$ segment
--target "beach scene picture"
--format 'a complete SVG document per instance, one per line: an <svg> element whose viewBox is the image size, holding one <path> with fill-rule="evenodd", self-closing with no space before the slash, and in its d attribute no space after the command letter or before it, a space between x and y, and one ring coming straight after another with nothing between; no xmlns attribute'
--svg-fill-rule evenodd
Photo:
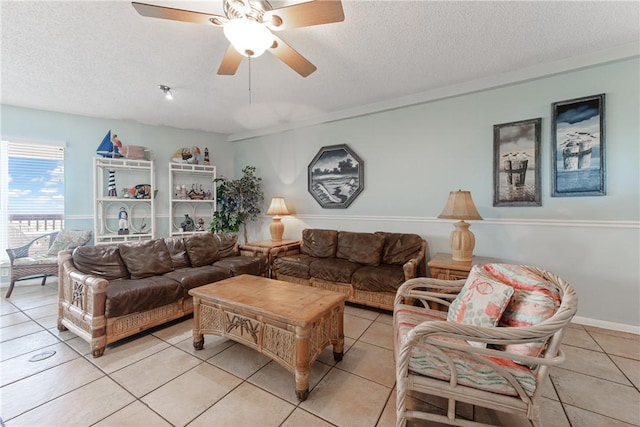
<svg viewBox="0 0 640 427"><path fill-rule="evenodd" d="M347 208L364 188L363 177L363 161L344 144L332 146L322 147L318 153L309 165L308 188L310 193L323 208Z"/></svg>
<svg viewBox="0 0 640 427"><path fill-rule="evenodd" d="M605 195L604 174L604 94L595 96L553 104L554 119L553 124L554 147L553 196L572 196Z"/></svg>
<svg viewBox="0 0 640 427"><path fill-rule="evenodd" d="M494 125L494 206L541 206L540 187L539 157L541 118L496 125Z"/></svg>

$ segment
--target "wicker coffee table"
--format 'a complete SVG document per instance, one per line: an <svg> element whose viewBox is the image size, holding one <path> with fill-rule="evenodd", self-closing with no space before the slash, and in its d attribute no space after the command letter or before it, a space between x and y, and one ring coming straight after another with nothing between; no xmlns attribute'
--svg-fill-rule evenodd
<svg viewBox="0 0 640 427"><path fill-rule="evenodd" d="M334 360L338 361L342 359L344 343L343 321L345 294L251 275L241 275L190 290L189 294L193 296L194 310L193 344L196 351L204 347L204 334L213 334L226 337L250 347L269 357L294 374L296 396L301 402L307 399L309 392L309 375L311 366L319 355L329 344L333 345Z"/></svg>

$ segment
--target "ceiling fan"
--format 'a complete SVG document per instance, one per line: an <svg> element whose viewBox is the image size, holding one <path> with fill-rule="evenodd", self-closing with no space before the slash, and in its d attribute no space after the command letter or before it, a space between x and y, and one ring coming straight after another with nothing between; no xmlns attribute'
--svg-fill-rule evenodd
<svg viewBox="0 0 640 427"><path fill-rule="evenodd" d="M235 75L243 57L255 58L267 50L303 77L306 77L315 71L316 67L293 48L273 33L290 29L343 21L344 14L340 0L317 0L274 9L266 0L223 0L225 16L133 2L133 6L140 15L150 17L202 24L207 24L223 27L224 34L230 42L217 73L221 75Z"/></svg>

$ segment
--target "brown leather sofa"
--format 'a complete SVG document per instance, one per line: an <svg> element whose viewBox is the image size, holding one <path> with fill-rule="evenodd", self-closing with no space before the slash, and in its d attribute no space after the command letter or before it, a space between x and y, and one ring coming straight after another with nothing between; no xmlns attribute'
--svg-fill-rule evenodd
<svg viewBox="0 0 640 427"><path fill-rule="evenodd" d="M267 261L266 257L240 255L236 235L232 233L222 234L199 233L185 237L175 237L105 246L83 246L71 251L60 252L58 258L59 268L58 329L62 331L68 329L90 343L93 356L98 357L103 354L106 345L154 326L182 317L193 312L192 297L187 293L191 289L241 274L266 275Z"/></svg>
<svg viewBox="0 0 640 427"><path fill-rule="evenodd" d="M425 254L427 245L425 240L416 234L393 233L383 232L365 233L317 229L304 229L302 235L299 254L278 257L273 262L273 277L282 280L342 292L349 295L348 301L392 311L396 292L400 285L409 279L426 275Z"/></svg>

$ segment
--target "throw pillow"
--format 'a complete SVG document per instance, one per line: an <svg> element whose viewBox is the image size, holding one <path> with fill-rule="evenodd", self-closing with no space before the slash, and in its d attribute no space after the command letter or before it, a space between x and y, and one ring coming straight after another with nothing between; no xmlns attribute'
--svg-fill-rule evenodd
<svg viewBox="0 0 640 427"><path fill-rule="evenodd" d="M450 306L447 317L448 321L484 327L493 327L497 325L514 292L513 288L497 281L480 267L473 266L465 284ZM482 343L469 341L469 344L479 347L486 347L486 343Z"/></svg>
<svg viewBox="0 0 640 427"><path fill-rule="evenodd" d="M494 263L484 265L484 270L497 280L507 284L514 288L514 293L499 322L499 326L508 326L512 327L536 325L550 318L556 313L561 301L559 290L550 282L521 266ZM536 357L540 355L546 344L546 339L530 343L505 345L504 349L513 353Z"/></svg>
<svg viewBox="0 0 640 427"><path fill-rule="evenodd" d="M91 238L91 231L73 230L62 229L58 234L52 245L48 248L47 255L57 256L58 252L74 248L86 244Z"/></svg>

